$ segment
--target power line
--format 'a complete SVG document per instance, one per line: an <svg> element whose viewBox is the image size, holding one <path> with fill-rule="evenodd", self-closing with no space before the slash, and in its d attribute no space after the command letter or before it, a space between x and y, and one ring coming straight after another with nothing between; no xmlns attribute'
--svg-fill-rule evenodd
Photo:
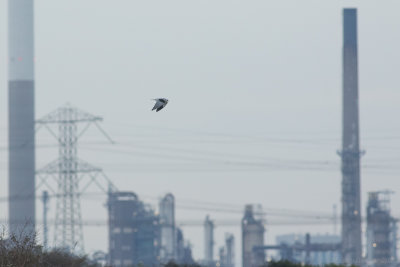
<svg viewBox="0 0 400 267"><path fill-rule="evenodd" d="M176 209L187 210L206 211L220 213L243 214L243 207L239 205L228 205L225 203L209 202L194 200L185 199L177 202ZM294 217L311 218L324 219L331 218L331 215L329 213L313 211L295 210L289 209L267 208L263 208L262 215L284 217ZM84 198L93 197L105 197L107 196L105 192L89 192L85 193L75 193L76 197ZM41 194L33 197L18 197L16 196L12 198L14 201L30 199L36 199L40 200L42 198ZM48 198L52 199L56 197L56 199L65 197L68 194L48 194ZM6 202L10 200L9 198L5 197L0 197L0 202ZM158 197L145 196L144 199L158 199Z"/></svg>

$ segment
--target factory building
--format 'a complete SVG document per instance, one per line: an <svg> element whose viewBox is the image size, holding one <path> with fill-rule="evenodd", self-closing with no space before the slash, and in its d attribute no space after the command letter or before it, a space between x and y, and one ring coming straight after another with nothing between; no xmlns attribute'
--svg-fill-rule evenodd
<svg viewBox="0 0 400 267"><path fill-rule="evenodd" d="M377 267L396 266L397 257L396 250L392 248L396 246L396 230L393 235L392 230L396 228L396 221L391 217L390 210L390 203L389 194L392 192L386 191L382 191L378 192L370 192L368 196L367 217L367 267Z"/></svg>
<svg viewBox="0 0 400 267"><path fill-rule="evenodd" d="M265 260L265 254L264 250L254 249L257 247L262 247L264 244L264 231L265 231L262 219L256 219L257 215L253 211L253 205L246 205L245 209L245 213L242 222L242 257L243 267L255 267L259 266L263 264Z"/></svg>
<svg viewBox="0 0 400 267"><path fill-rule="evenodd" d="M146 266L158 266L159 262L160 234L159 217L155 215L153 210L148 207L132 192L118 192L114 193L109 193L108 199L109 229L109 264L113 266L132 266L138 264L142 264Z"/></svg>
<svg viewBox="0 0 400 267"><path fill-rule="evenodd" d="M177 233L175 227L175 200L173 195L169 193L159 201L159 208L161 239L160 256L161 262L166 263L172 260L177 260L177 252L176 250L177 246L176 237Z"/></svg>

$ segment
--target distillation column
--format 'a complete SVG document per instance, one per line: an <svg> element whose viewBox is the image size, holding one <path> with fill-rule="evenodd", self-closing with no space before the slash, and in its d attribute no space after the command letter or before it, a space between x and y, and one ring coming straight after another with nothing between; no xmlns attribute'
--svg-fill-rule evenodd
<svg viewBox="0 0 400 267"><path fill-rule="evenodd" d="M159 207L160 213L161 249L160 253L161 261L165 263L177 259L177 244L176 239L177 232L176 234L175 219L175 200L173 195L169 193L165 197L160 200Z"/></svg>
<svg viewBox="0 0 400 267"><path fill-rule="evenodd" d="M214 239L214 224L212 220L211 221L209 217L207 214L204 224L204 244L205 248L204 252L205 254L204 259L207 265L207 266L211 266L213 263L214 259L213 259Z"/></svg>

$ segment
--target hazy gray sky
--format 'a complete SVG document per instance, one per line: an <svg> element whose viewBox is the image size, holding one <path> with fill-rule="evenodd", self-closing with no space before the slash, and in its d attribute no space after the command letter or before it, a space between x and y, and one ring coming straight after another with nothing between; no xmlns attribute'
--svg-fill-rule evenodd
<svg viewBox="0 0 400 267"><path fill-rule="evenodd" d="M189 1L75 0L63 1L35 0L36 114L38 118L68 102L91 113L104 116L103 127L118 144L111 146L93 129L82 140L80 157L102 168L119 189L133 191L150 203L156 203L156 197L168 192L174 193L179 204L185 204L185 199L238 204L259 203L266 207L331 212L333 203L340 206L340 161L335 151L341 147L341 75L342 7L357 7L359 31L359 78L361 147L368 151L362 161L362 199L364 215L368 191L384 189L399 190L400 112L400 31L400 1L311 1L307 0L279 1ZM7 27L6 0L1 0L0 5L0 95L1 102L0 139L2 147L7 146ZM107 228L84 227L86 250L107 249ZM291 232L325 233L333 230L332 226L285 227L267 226L266 241L272 243L276 234ZM83 199L84 219L105 219L104 198ZM185 237L192 240L195 258L203 258L203 233L201 228L184 228ZM37 149L37 168L41 167L57 156L57 148L42 148ZM1 149L1 196L7 195L7 150ZM217 248L221 245L225 231L234 231L238 257L240 245L239 227L228 228L218 227L216 231ZM203 220L207 212L178 209L177 220L194 219ZM161 113L150 112L155 97L166 97L171 101ZM38 144L54 144L54 140L43 130L37 136ZM400 217L400 191L393 198L393 213ZM7 218L7 205L3 202L0 206L0 218ZM209 213L216 221L229 217L220 213ZM233 214L228 218L240 218L241 214ZM55 209L53 204L50 211L53 218ZM38 201L38 218L42 212ZM89 144L102 140L104 144Z"/></svg>

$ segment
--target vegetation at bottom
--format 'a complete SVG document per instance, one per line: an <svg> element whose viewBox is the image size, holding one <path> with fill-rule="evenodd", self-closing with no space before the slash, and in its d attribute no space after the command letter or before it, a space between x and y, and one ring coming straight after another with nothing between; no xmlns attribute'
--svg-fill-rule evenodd
<svg viewBox="0 0 400 267"><path fill-rule="evenodd" d="M90 262L86 256L78 256L64 250L59 249L55 249L47 251L41 246L36 243L36 235L34 234L29 235L25 234L16 235L12 234L6 239L4 231L0 235L0 267L12 267L16 266L21 267L23 266L36 267L94 267L99 265Z"/></svg>

